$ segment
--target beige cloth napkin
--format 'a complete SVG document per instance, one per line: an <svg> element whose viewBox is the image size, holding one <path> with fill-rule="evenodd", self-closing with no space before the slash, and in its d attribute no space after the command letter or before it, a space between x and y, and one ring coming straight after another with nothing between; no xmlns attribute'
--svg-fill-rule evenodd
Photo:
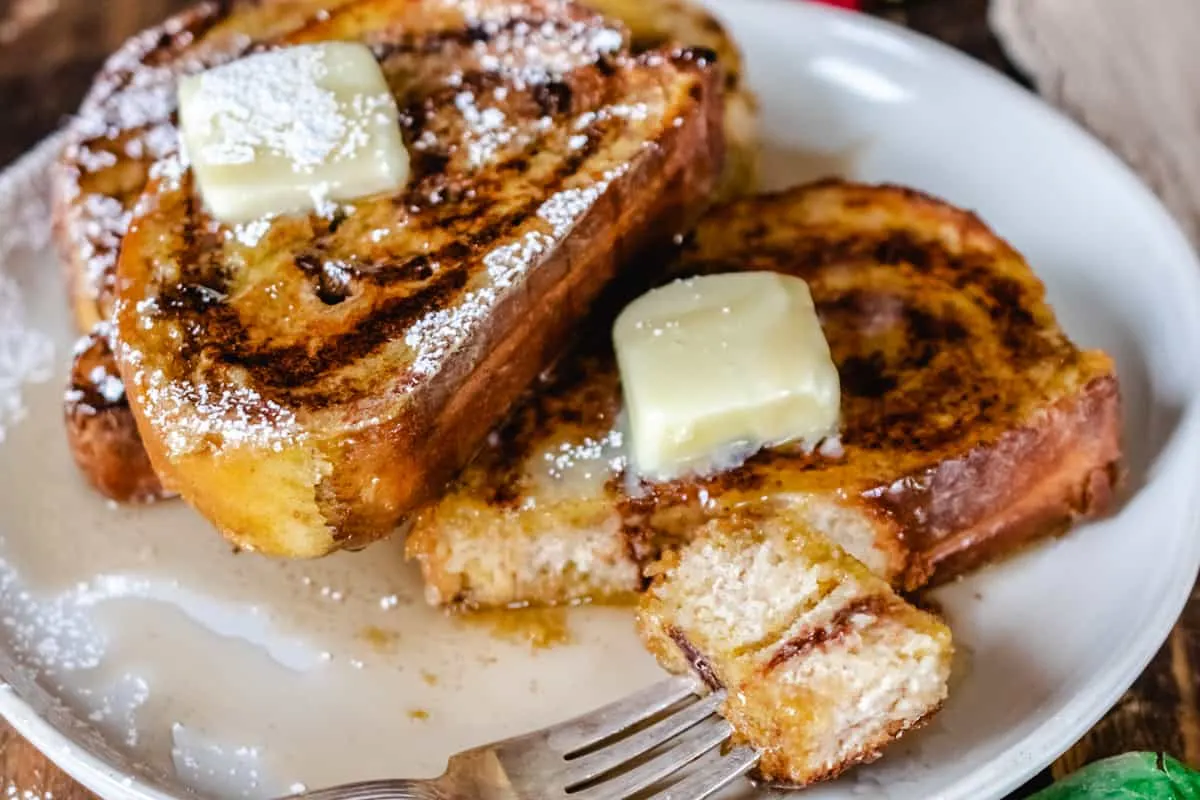
<svg viewBox="0 0 1200 800"><path fill-rule="evenodd" d="M1128 162L1159 195L1195 244L1200 247L1200 0L991 0L990 17L992 28L1011 59L1032 79L1041 94L1096 134Z"/></svg>

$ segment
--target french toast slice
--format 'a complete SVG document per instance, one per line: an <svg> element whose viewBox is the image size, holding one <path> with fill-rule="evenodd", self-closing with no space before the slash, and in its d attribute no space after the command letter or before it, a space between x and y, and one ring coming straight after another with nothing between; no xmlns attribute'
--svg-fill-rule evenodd
<svg viewBox="0 0 1200 800"><path fill-rule="evenodd" d="M644 588L644 567L687 538L708 518L748 504L768 504L774 514L823 533L896 587L908 590L956 576L1109 508L1121 469L1119 391L1112 363L1104 353L1077 349L1059 327L1039 281L1021 256L973 215L913 190L830 181L732 203L707 214L670 269L675 274L775 269L807 280L842 380L841 436L812 453L784 447L760 452L735 470L660 484L637 483L626 475L620 423L621 390L608 335L613 314L592 319L589 338L532 392L443 498L416 517L407 554L421 564L430 603L482 607L620 600Z"/></svg>
<svg viewBox="0 0 1200 800"><path fill-rule="evenodd" d="M135 203L145 187L152 164L176 150L174 86L179 76L217 65L280 40L352 0L289 0L285 3L236 0L232 2L202 2L131 39L104 64L78 113L67 126L68 142L55 169L55 239L67 269L69 293L77 329L86 336L98 322L111 320L117 253ZM641 52L677 45L708 48L718 55L726 99L723 127L728 150L717 196L728 198L752 192L758 177L757 102L745 84L740 50L718 20L692 0L590 0L584 4L629 26L634 51Z"/></svg>
<svg viewBox="0 0 1200 800"><path fill-rule="evenodd" d="M342 3L290 0L289 4L201 4L130 40L106 65L69 129L70 140L55 170L55 238L67 267L72 308L78 329L84 332L75 359L89 353L86 364L73 364L74 375L94 369L95 352L90 332L102 320L111 319L116 256L134 204L145 186L152 163L175 150L173 85L177 76L224 62L302 26L318 10ZM586 5L629 26L634 51L643 52L676 44L711 48L717 54L725 88L724 132L727 153L716 197L731 198L752 192L758 178L757 102L745 84L740 50L719 22L702 7L684 0L591 0ZM117 502L131 500L124 487L135 484L147 487L155 483L125 397L89 408L84 414L72 398L86 388L86 378L70 385L64 411L74 459L91 485Z"/></svg>
<svg viewBox="0 0 1200 800"><path fill-rule="evenodd" d="M713 690L728 690L721 712L735 729L735 740L759 749L758 778L768 782L800 787L835 777L850 767L876 759L890 742L928 720L946 699L953 652L950 631L940 619L907 603L884 581L823 536L780 517L769 508L760 513L750 507L703 525L691 542L652 567L653 581L639 603L636 622L644 642L665 669L678 674L693 674Z"/></svg>
<svg viewBox="0 0 1200 800"><path fill-rule="evenodd" d="M625 30L588 9L566 2L363 0L318 16L275 43L360 40L373 47L400 107L403 136L413 156L413 177L399 195L371 197L315 214L283 216L244 226L223 226L207 216L180 158L169 155L157 163L121 246L116 283L116 355L130 404L155 471L239 547L274 555L310 557L380 539L452 477L531 381L560 351L562 341L601 289L634 254L663 246L705 208L719 176L723 152L720 73L708 51L629 52Z"/></svg>

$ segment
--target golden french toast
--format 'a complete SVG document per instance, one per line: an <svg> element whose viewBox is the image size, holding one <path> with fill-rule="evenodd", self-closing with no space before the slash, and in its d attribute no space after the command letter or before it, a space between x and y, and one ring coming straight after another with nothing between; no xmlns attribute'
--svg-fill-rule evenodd
<svg viewBox="0 0 1200 800"><path fill-rule="evenodd" d="M713 516L753 503L827 536L892 584L909 590L962 573L1109 508L1121 469L1119 392L1112 362L1103 352L1078 350L1059 328L1040 282L1021 256L971 214L917 192L895 187L826 182L729 204L706 215L671 267L675 274L774 269L808 281L842 385L840 441L827 441L816 453L785 447L762 451L735 469L708 477L651 484L627 476L620 423L621 389L609 338L612 314L592 320L589 338L533 391L444 497L418 515L407 552L420 563L431 603L484 607L620 599L644 588L644 568Z"/></svg>
<svg viewBox="0 0 1200 800"><path fill-rule="evenodd" d="M77 326L86 333L111 316L116 256L134 204L145 186L152 163L175 150L173 86L176 76L224 61L302 26L317 8L332 8L335 4L318 0L303 2L293 0L287 5L236 4L223 16L214 4L201 5L131 40L105 67L71 127L72 139L57 167L55 234L69 272L69 290ZM757 181L757 104L745 85L739 49L721 25L705 9L685 0L593 0L585 5L629 25L634 51L646 51L676 43L710 48L717 53L725 88L724 129L726 156L717 196L727 198L749 193ZM157 484L123 393L120 398L82 411L69 398L65 408L72 455L90 483L108 497L122 502L131 499L125 487L136 484L144 488ZM88 365L75 364L74 373L94 369L95 352L89 339L78 350L91 353ZM74 381L73 392L86 390L86 381ZM116 376L115 362L107 371Z"/></svg>
<svg viewBox="0 0 1200 800"><path fill-rule="evenodd" d="M720 174L723 150L720 73L708 51L680 50L631 53L623 27L571 3L488 0L467 4L373 0L328 10L272 40L272 45L342 40L363 41L373 48L401 109L400 126L413 155L413 177L401 195L369 197L322 213L281 216L247 230L213 221L199 201L190 171L171 153L157 161L120 248L115 301L116 355L130 404L156 473L241 547L276 555L314 556L378 539L445 484L558 349L591 300L634 254L666 243L705 207Z"/></svg>
<svg viewBox="0 0 1200 800"><path fill-rule="evenodd" d="M712 689L728 691L720 712L733 725L736 739L761 751L757 777L772 783L803 786L835 777L852 766L876 759L890 742L928 720L946 699L953 652L950 631L941 620L906 603L882 580L823 536L766 510L761 514L750 508L707 522L681 551L673 551L651 568L654 580L638 604L638 627L644 642L665 669L680 674L692 673Z"/></svg>
<svg viewBox="0 0 1200 800"><path fill-rule="evenodd" d="M151 165L176 149L174 88L178 77L226 62L288 36L311 23L320 12L332 11L352 0L293 0L266 3L243 1L228 3L204 2L133 38L108 60L69 127L69 142L56 169L55 238L67 267L72 308L79 331L85 335L99 322L111 319L116 256L134 205L145 187ZM592 0L583 4L627 24L635 52L679 45L709 48L717 54L726 96L724 121L727 155L718 193L723 198L751 192L757 180L757 103L745 85L740 50L719 22L692 0Z"/></svg>

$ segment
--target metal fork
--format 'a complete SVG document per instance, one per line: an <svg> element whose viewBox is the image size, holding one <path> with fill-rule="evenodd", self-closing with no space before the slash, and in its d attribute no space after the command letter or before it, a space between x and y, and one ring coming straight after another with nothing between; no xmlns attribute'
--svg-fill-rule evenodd
<svg viewBox="0 0 1200 800"><path fill-rule="evenodd" d="M724 698L724 691L698 697L693 679L676 676L601 709L549 728L466 751L450 758L445 775L428 781L388 780L351 784L300 794L304 800L624 800L663 781L730 740L732 727L715 713ZM745 746L719 752L674 784L652 795L655 800L704 800L749 771L758 762L758 752Z"/></svg>

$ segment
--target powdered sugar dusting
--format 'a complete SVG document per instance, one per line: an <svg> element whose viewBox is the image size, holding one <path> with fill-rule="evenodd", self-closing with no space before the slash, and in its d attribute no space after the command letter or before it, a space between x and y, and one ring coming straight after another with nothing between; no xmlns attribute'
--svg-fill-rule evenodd
<svg viewBox="0 0 1200 800"><path fill-rule="evenodd" d="M263 782L260 749L254 746L226 746L211 740L200 732L176 722L171 729L172 745L171 754L177 774L191 787L206 794L223 797L257 797Z"/></svg>
<svg viewBox="0 0 1200 800"><path fill-rule="evenodd" d="M537 213L538 217L550 224L555 236L564 236L574 225L595 203L607 189L612 181L617 179L628 171L629 164L622 165L606 172L602 180L589 186L568 189L558 192L541 205Z"/></svg>
<svg viewBox="0 0 1200 800"><path fill-rule="evenodd" d="M184 98L184 125L196 124L195 134L206 141L197 155L212 164L246 164L254 161L257 152L264 151L288 160L296 171L309 171L328 160L348 139L348 121L334 92L321 86L328 73L321 45L307 45L260 53L193 77L180 88ZM193 87L191 97L184 91ZM186 113L195 108L195 117Z"/></svg>
<svg viewBox="0 0 1200 800"><path fill-rule="evenodd" d="M480 109L476 104L474 93L464 91L457 94L455 98L455 106L461 112L466 123L466 144L469 164L474 168L482 167L493 161L498 150L511 142L514 136L514 129L506 124L506 116L500 109L492 108Z"/></svg>
<svg viewBox="0 0 1200 800"><path fill-rule="evenodd" d="M418 319L406 333L405 342L414 352L411 372L416 376L430 376L439 372L448 357L487 317L496 300L496 292L489 288L466 293L456 306L431 312Z"/></svg>
<svg viewBox="0 0 1200 800"><path fill-rule="evenodd" d="M549 477L559 481L576 476L583 480L603 479L624 469L626 460L624 452L624 438L620 429L614 429L601 438L584 437L581 441L567 441L543 453L542 457Z"/></svg>
<svg viewBox="0 0 1200 800"><path fill-rule="evenodd" d="M193 74L234 59L250 46L250 39L243 35L228 37L219 48L209 46L200 50L178 53L160 66L147 63L148 57L168 39L185 36L186 19L177 16L156 28L148 29L134 36L108 59L74 126L75 132L82 138L116 138L123 134L136 131L132 141L141 140L152 149L167 144L160 138L152 142L146 136L163 137L162 129L176 109L176 81L180 75Z"/></svg>
<svg viewBox="0 0 1200 800"><path fill-rule="evenodd" d="M538 259L554 245L554 239L539 231L531 231L516 242L496 248L483 257L483 261L489 281L489 285L467 292L456 305L428 313L415 322L406 333L405 342L414 352L411 373L416 376L430 376L436 374L454 351L465 342L488 317L500 300L504 291L516 284Z"/></svg>
<svg viewBox="0 0 1200 800"><path fill-rule="evenodd" d="M229 230L229 235L242 245L248 247L253 247L257 245L265 234L270 230L273 217L267 216L248 222L233 225Z"/></svg>
<svg viewBox="0 0 1200 800"><path fill-rule="evenodd" d="M178 151L178 134L171 118L177 107L176 84L179 75L192 74L235 58L251 44L247 36L229 36L220 46L177 54L161 66L152 66L145 61L168 38L186 36L183 18L177 18L136 35L108 59L81 111L71 124L72 141L66 147L60 189L66 202L65 232L84 271L85 289L94 299L111 284L120 241L129 226L130 212L117 197L92 193L80 194L79 176L121 167L107 148L110 142L123 140L123 155L140 162L162 159Z"/></svg>
<svg viewBox="0 0 1200 800"><path fill-rule="evenodd" d="M144 408L159 417L158 429L164 431L164 442L169 453L176 457L194 451L212 437L217 437L222 448L244 446L282 451L286 444L295 444L305 440L305 433L299 426L292 411L264 398L252 389L245 387L211 387L206 384L185 384L169 381L158 372L149 379Z"/></svg>
<svg viewBox="0 0 1200 800"><path fill-rule="evenodd" d="M159 370L144 368L141 351L121 342L122 359L136 367L133 379L143 390L143 411L162 434L168 454L175 458L206 447L229 448L244 446L281 452L285 447L303 442L307 436L291 410L265 398L252 388L245 386L173 381ZM142 316L144 325L153 325L152 302L147 302Z"/></svg>
<svg viewBox="0 0 1200 800"><path fill-rule="evenodd" d="M51 378L54 350L49 338L40 332L28 327L25 321L21 295L14 281L0 273L0 444L4 441L7 429L22 420L26 414L21 391L25 384L43 382Z"/></svg>
<svg viewBox="0 0 1200 800"><path fill-rule="evenodd" d="M26 305L13 271L15 260L46 248L49 235L49 190L44 171L37 168L44 157L42 150L57 146L57 141L52 139L12 167L0 196L0 218L6 221L0 233L0 444L4 441L7 429L24 418L26 413L22 398L22 386L47 381L51 378L54 352L53 344L46 334L32 327L26 316Z"/></svg>
<svg viewBox="0 0 1200 800"><path fill-rule="evenodd" d="M604 173L603 179L589 186L566 189L554 195L541 205L537 213L538 220L550 230L530 230L515 241L492 249L482 259L488 279L488 284L467 292L456 305L430 312L415 322L406 333L405 342L414 352L411 373L415 376L430 376L436 374L452 353L466 341L497 305L506 291L519 283L524 275L568 233L574 225L606 191L611 181L621 176L628 168L627 164Z"/></svg>
<svg viewBox="0 0 1200 800"><path fill-rule="evenodd" d="M120 242L128 228L130 215L119 201L112 197L99 194L88 194L81 199L74 212L78 217L76 244L78 254L85 266L88 290L93 298L113 279Z"/></svg>
<svg viewBox="0 0 1200 800"><path fill-rule="evenodd" d="M0 557L0 605L4 609L0 621L8 646L19 664L27 670L35 671L42 681L55 686L60 695L78 705L89 723L109 730L129 748L139 745L137 713L150 697L149 686L143 677L126 672L104 685L90 688L70 675L94 672L101 668L108 646L108 639L92 620L89 609L114 595L105 590L103 578L82 582L63 591L43 596L33 592L15 567L5 557ZM0 537L0 548L7 549L7 543Z"/></svg>
<svg viewBox="0 0 1200 800"><path fill-rule="evenodd" d="M39 788L30 788L22 789L16 784L10 781L4 789L4 797L14 800L53 800L54 796L53 792L48 790L43 790Z"/></svg>
<svg viewBox="0 0 1200 800"><path fill-rule="evenodd" d="M593 62L598 58L619 52L625 42L620 30L601 24L598 18L570 21L560 20L537 23L514 18L521 14L519 4L479 5L467 3L463 9L466 16L483 29L486 36L474 46L480 65L484 70L503 73L517 89L548 82L576 67Z"/></svg>
<svg viewBox="0 0 1200 800"><path fill-rule="evenodd" d="M105 648L105 640L83 612L82 598L91 590L88 584L81 584L71 591L49 598L38 598L25 588L16 571L7 561L0 559L0 596L3 600L3 613L0 623L7 630L7 638L21 662L47 676L55 676L61 673L93 669L100 664Z"/></svg>

